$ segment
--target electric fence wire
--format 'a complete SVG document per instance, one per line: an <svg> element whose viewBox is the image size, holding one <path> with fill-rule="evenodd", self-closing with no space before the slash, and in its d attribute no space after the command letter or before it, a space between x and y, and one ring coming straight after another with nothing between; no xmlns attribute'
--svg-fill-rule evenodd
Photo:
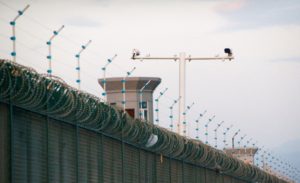
<svg viewBox="0 0 300 183"><path fill-rule="evenodd" d="M46 58L46 56L47 54L42 53L42 52L35 49L20 41L17 41L18 44L22 45L22 48L27 48L25 49L44 58ZM71 70L69 69L73 67L73 65L71 65L71 62L62 62L62 61L57 59L53 59L55 62L60 64L60 67L65 68L65 70ZM84 73L85 77L87 76L93 80L97 81L97 76L92 76L88 70L82 69L81 73L82 72ZM30 37L41 41L41 40L45 42L45 41L38 37L23 29L17 28L20 29L22 33L23 32L29 35ZM45 69L38 66L41 65L34 62L32 62L30 63L33 63L34 67L36 67L42 70L46 70ZM63 53L67 54L67 52L71 53L65 49L58 49L64 51L62 52L58 52L58 54ZM94 89L90 87L88 87L88 90L93 91L94 94L99 93ZM17 57L26 62L30 62L29 59L26 59L17 55L19 56ZM0 33L0 36L4 38L8 38L10 36ZM63 76L67 78L71 81L74 80L68 76L70 75L65 75ZM85 84L82 85L86 88L87 85ZM81 59L84 61L86 61L86 59ZM3 51L3 53L6 53L6 52ZM7 52L8 55L10 53L8 52ZM5 22L4 20L3 22Z"/></svg>
<svg viewBox="0 0 300 183"><path fill-rule="evenodd" d="M38 25L45 30L48 31L52 32L53 30L53 28L51 28L43 23L28 15L24 15L24 17ZM87 57L86 59L82 59L83 61L88 63L91 65L95 66L97 68L101 66L95 64L95 63L90 61L98 58L99 53L98 53L90 48L89 51L94 57L94 59L87 59L91 57L89 55L85 56ZM67 36L63 34L59 36L61 37L65 40L71 44L75 47L79 47L77 46L82 44L78 42L80 41L74 41L74 39L70 38ZM75 53L72 51L68 50L61 46L57 45L54 47L59 48L60 52L66 54L68 53L72 55ZM18 27L18 29L19 29L35 38L43 42L44 44L45 40L45 39L39 37L30 33L30 32ZM14 8L13 8L5 3L4 3L0 1L0 5L1 4L6 7L13 11L18 11ZM115 67L116 68L123 72L127 70L123 68L122 67L115 63L112 63ZM6 21L10 22L9 21L1 17L0 17L4 22Z"/></svg>
<svg viewBox="0 0 300 183"><path fill-rule="evenodd" d="M16 41L20 44L26 48L30 51L36 53L44 58L46 58L47 54L43 53L40 51L38 51L28 46L27 44L20 41ZM55 47L59 48L60 52L56 53L61 55L62 53L66 55L69 53L69 55L75 55L71 51L64 48L60 46L55 46ZM45 40L30 33L30 32L20 28L18 28L18 29L27 34L31 37L38 40L45 42ZM63 61L56 59L52 59L58 63L63 63L71 68L74 65L71 65L71 62L61 62ZM100 67L93 63L88 61L88 59L81 59L85 62L89 62L87 63L91 64L96 67ZM92 76L89 71L83 71L84 73L92 78L96 77L94 76ZM8 35L1 34L1 36L5 38L6 36L9 37ZM66 66L65 68L67 68Z"/></svg>

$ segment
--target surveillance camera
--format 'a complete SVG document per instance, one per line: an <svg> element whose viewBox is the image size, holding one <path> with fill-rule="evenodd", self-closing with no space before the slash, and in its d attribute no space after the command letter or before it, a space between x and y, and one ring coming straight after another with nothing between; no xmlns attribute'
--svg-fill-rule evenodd
<svg viewBox="0 0 300 183"><path fill-rule="evenodd" d="M232 50L229 48L225 48L224 51L227 55L228 53L228 56L232 56Z"/></svg>
<svg viewBox="0 0 300 183"><path fill-rule="evenodd" d="M134 51L137 57L138 56L140 55L140 51L136 49L134 49Z"/></svg>
<svg viewBox="0 0 300 183"><path fill-rule="evenodd" d="M140 51L136 49L133 49L133 52L132 59L135 59L135 56L139 56L140 55Z"/></svg>

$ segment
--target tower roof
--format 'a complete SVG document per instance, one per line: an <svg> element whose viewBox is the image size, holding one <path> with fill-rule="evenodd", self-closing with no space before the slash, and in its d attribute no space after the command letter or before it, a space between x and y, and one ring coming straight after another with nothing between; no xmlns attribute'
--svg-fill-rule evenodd
<svg viewBox="0 0 300 183"><path fill-rule="evenodd" d="M135 91L139 90L150 80L152 81L145 87L144 92L147 91L154 91L156 87L160 84L161 80L161 78L155 77L130 77L126 78L126 90L130 90ZM106 91L108 92L113 91L120 91L122 88L122 83L123 77L114 77L110 78L106 78L106 83L107 83L106 87ZM103 78L99 78L101 79L98 79L98 82L101 86L103 89Z"/></svg>

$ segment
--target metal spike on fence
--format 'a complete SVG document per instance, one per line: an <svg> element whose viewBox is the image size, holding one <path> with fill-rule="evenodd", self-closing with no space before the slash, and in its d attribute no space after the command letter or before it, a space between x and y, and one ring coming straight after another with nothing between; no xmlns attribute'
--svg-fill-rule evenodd
<svg viewBox="0 0 300 183"><path fill-rule="evenodd" d="M258 141L256 141L252 143L253 149L258 143Z"/></svg>
<svg viewBox="0 0 300 183"><path fill-rule="evenodd" d="M101 68L103 72L103 77L101 82L103 83L103 89L102 96L104 97L104 101L107 102L107 98L106 87L106 70L109 64L111 64L113 60L117 57L117 54L115 54L112 58L108 59L107 58L107 62L104 66L104 67Z"/></svg>
<svg viewBox="0 0 300 183"><path fill-rule="evenodd" d="M186 117L187 113L188 113L195 103L193 101L192 104L188 106L187 107L183 113L184 118L183 125L183 135L186 136L187 134L187 124Z"/></svg>
<svg viewBox="0 0 300 183"><path fill-rule="evenodd" d="M215 146L213 147L217 148L218 146L218 135L217 137L218 133L217 134L218 130L224 122L223 120L222 123L221 121L218 125L217 123L217 126L214 130L215 136L214 140L215 138Z"/></svg>
<svg viewBox="0 0 300 183"><path fill-rule="evenodd" d="M46 42L46 43L48 46L48 52L49 50L47 58L48 60L48 68L47 72L48 76L50 76L51 78L52 74L52 70L53 72L52 67L52 41L61 31L64 27L64 25L62 25L58 30L54 31L53 30L53 35L50 37L49 41Z"/></svg>
<svg viewBox="0 0 300 183"><path fill-rule="evenodd" d="M200 127L199 120L206 114L207 110L204 110L204 112L200 113L197 119L195 120L196 124L196 139L199 140L200 138Z"/></svg>
<svg viewBox="0 0 300 183"><path fill-rule="evenodd" d="M31 6L29 5L27 5L23 10L19 10L18 13L18 15L13 19L14 20L10 22L10 24L12 27L12 36L9 38L12 40L13 44L13 52L12 50L11 55L12 57L14 62L16 62L16 54L17 56L16 49L16 30L15 25L16 27L16 21L19 17L23 15L26 10Z"/></svg>
<svg viewBox="0 0 300 183"><path fill-rule="evenodd" d="M121 80L122 84L122 88L121 92L123 96L122 104L123 106L123 112L125 115L126 111L126 79L133 73L136 68L135 66L131 71L127 72L126 71L126 76L122 78L124 79Z"/></svg>
<svg viewBox="0 0 300 183"><path fill-rule="evenodd" d="M173 131L173 126L174 128L173 122L174 118L173 120L174 115L173 117L173 112L174 106L178 103L181 98L181 96L179 96L176 100L175 99L170 107L169 106L170 112L170 117L169 115L170 121L170 125L169 126L171 131Z"/></svg>
<svg viewBox="0 0 300 183"><path fill-rule="evenodd" d="M155 111L156 115L156 117L155 121L158 126L159 124L159 101L160 99L165 93L168 89L169 88L165 88L162 92L160 92L158 97L155 99L156 107Z"/></svg>
<svg viewBox="0 0 300 183"><path fill-rule="evenodd" d="M246 135L242 136L238 142L239 148L241 148L241 144L243 140L247 135L245 134Z"/></svg>
<svg viewBox="0 0 300 183"><path fill-rule="evenodd" d="M86 44L81 46L81 50L74 56L77 58L77 68L76 66L77 74L77 78L76 82L78 85L78 89L80 90L81 83L80 68L80 58L81 54L88 46L92 41L90 39Z"/></svg>
<svg viewBox="0 0 300 183"><path fill-rule="evenodd" d="M205 134L206 139L205 144L208 144L208 134L209 136L208 131L208 127L211 122L212 122L215 117L215 115L212 116L212 117L208 119L208 121L205 125L205 131L206 129Z"/></svg>
<svg viewBox="0 0 300 183"><path fill-rule="evenodd" d="M224 148L222 149L225 149L226 148L228 144L227 143L226 136L230 129L232 129L233 125L229 125L231 126L227 127L223 133L223 138Z"/></svg>
<svg viewBox="0 0 300 183"><path fill-rule="evenodd" d="M239 129L240 130L236 131L232 138L232 148L234 149L235 148L234 144L235 138L239 133L241 130Z"/></svg>
<svg viewBox="0 0 300 183"><path fill-rule="evenodd" d="M246 144L244 144L244 148L248 147L250 143L252 140L252 138L248 139L246 142Z"/></svg>

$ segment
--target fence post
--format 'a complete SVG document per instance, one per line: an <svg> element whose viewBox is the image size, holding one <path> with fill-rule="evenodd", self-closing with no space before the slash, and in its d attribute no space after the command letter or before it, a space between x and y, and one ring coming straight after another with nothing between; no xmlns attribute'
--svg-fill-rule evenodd
<svg viewBox="0 0 300 183"><path fill-rule="evenodd" d="M171 154L169 154L169 182L172 183L172 174L171 163L172 159L171 158Z"/></svg>
<svg viewBox="0 0 300 183"><path fill-rule="evenodd" d="M100 165L98 172L99 175L97 176L100 176L99 181L100 179L100 183L103 183L104 181L104 175L103 170L104 172L103 164L104 166L103 157L103 135L101 132L99 143L100 143L99 145L100 149L99 152L100 152L99 156L98 165Z"/></svg>
<svg viewBox="0 0 300 183"><path fill-rule="evenodd" d="M141 169L140 171L141 167L140 165L141 163L141 156L140 158L141 154L140 156L141 150L140 148L138 151L138 180L140 183L141 179Z"/></svg>
<svg viewBox="0 0 300 183"><path fill-rule="evenodd" d="M182 160L182 183L186 182L184 180L184 160Z"/></svg>
<svg viewBox="0 0 300 183"><path fill-rule="evenodd" d="M9 102L9 115L10 131L10 166L11 164L10 169L10 177L11 183L14 183L14 176L15 178L14 173L14 131L13 114L13 109L12 98L13 92L11 88L10 87Z"/></svg>
<svg viewBox="0 0 300 183"><path fill-rule="evenodd" d="M75 127L75 131L76 147L76 183L79 183L79 131L78 120L76 116L76 115L74 116L76 125Z"/></svg>
<svg viewBox="0 0 300 183"><path fill-rule="evenodd" d="M49 153L50 155L49 150L49 120L48 111L49 105L48 94L48 90L46 90L47 101L46 106L46 145L47 143L46 148L47 149L46 154L47 158L46 159L47 165L46 170L47 182L50 182L49 177L50 177L49 174Z"/></svg>

